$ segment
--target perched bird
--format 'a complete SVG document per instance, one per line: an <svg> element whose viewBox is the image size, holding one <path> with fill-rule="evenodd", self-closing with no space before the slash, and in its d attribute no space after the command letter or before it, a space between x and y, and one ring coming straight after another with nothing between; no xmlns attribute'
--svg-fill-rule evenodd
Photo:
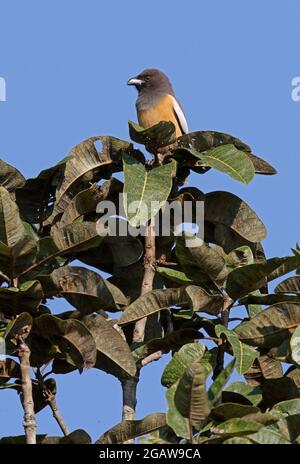
<svg viewBox="0 0 300 464"><path fill-rule="evenodd" d="M176 130L176 138L188 132L188 128L185 116L182 108L174 93L172 86L167 76L162 72L156 69L146 69L137 76L128 80L127 84L135 86L138 91L138 95L136 103L137 113L139 124L145 128L150 127L162 121L170 121L174 123Z"/></svg>

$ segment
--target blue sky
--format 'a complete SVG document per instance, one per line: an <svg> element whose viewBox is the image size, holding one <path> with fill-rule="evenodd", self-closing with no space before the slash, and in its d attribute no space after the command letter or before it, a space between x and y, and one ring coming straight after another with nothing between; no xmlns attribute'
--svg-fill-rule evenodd
<svg viewBox="0 0 300 464"><path fill-rule="evenodd" d="M34 177L41 170L56 163L78 142L95 135L114 135L124 139L128 138L127 121L136 119L134 102L136 95L134 89L126 87L126 81L145 67L158 67L168 74L185 110L190 130L216 130L229 133L250 144L254 152L269 161L278 169L279 175L270 177L258 176L249 186L240 185L224 175L211 171L204 176L191 175L190 182L204 191L227 190L239 195L251 205L267 226L269 233L264 245L269 256L285 256L299 240L299 203L296 196L299 189L300 102L294 102L291 97L293 77L300 75L299 53L300 31L299 26L300 4L297 0L287 0L283 2L226 0L194 0L108 1L48 1L28 0L24 2L12 0L0 3L0 76L6 80L7 102L0 102L0 157L19 168L26 177ZM120 420L121 391L117 380L93 369L82 375L74 374L58 377L58 402L70 430L83 427L95 438ZM165 409L164 391L160 386L160 374L165 364L165 360L146 367L138 390L144 397L138 406L138 417ZM21 406L16 400L14 391L0 392L0 435L22 434ZM39 433L58 434L59 430L49 411L45 410L37 415ZM60 301L54 306L64 311L69 305Z"/></svg>

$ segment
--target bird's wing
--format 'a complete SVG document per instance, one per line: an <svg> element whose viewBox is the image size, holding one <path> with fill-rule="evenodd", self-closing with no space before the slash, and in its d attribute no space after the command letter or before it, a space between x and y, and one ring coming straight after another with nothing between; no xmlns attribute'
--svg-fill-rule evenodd
<svg viewBox="0 0 300 464"><path fill-rule="evenodd" d="M177 120L183 134L189 133L188 132L188 127L186 119L182 109L180 105L177 101L175 97L171 95L171 97L173 105L173 109Z"/></svg>

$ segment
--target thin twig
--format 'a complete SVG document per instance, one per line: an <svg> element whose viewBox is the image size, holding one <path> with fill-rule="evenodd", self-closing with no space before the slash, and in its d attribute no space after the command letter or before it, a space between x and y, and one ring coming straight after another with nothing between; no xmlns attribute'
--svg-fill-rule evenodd
<svg viewBox="0 0 300 464"><path fill-rule="evenodd" d="M165 353L161 350L159 350L149 355L141 361L141 367L144 367L154 361L158 361L163 355Z"/></svg>
<svg viewBox="0 0 300 464"><path fill-rule="evenodd" d="M53 415L63 434L66 436L70 433L67 426L64 421L60 412L57 406L55 395L53 394L47 389L47 397L46 399L52 411Z"/></svg>
<svg viewBox="0 0 300 464"><path fill-rule="evenodd" d="M35 375L38 381L40 386L41 386L43 395L47 403L50 407L52 411L54 419L55 419L64 435L66 436L70 433L69 432L67 425L66 425L58 408L56 401L55 393L54 393L48 388L46 383L45 382L45 377L50 374L48 373L42 376L42 370L38 367L36 371L35 370Z"/></svg>
<svg viewBox="0 0 300 464"><path fill-rule="evenodd" d="M28 335L31 328L28 326L23 328L23 334L17 336L18 345L17 352L20 362L21 377L22 393L22 403L24 411L24 418L23 423L26 439L26 444L36 444L36 422L34 410L34 405L32 391L32 382L30 376L30 350L28 346L24 340Z"/></svg>

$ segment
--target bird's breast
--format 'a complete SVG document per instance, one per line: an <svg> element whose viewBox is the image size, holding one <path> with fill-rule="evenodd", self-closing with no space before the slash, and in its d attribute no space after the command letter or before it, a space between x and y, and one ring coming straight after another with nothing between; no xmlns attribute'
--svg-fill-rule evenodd
<svg viewBox="0 0 300 464"><path fill-rule="evenodd" d="M154 103L146 109L140 109L137 106L137 111L139 124L145 128L150 127L162 121L171 121L175 125L176 131L176 137L182 136L182 132L179 125L174 111L172 97L169 95L164 95L160 100Z"/></svg>

